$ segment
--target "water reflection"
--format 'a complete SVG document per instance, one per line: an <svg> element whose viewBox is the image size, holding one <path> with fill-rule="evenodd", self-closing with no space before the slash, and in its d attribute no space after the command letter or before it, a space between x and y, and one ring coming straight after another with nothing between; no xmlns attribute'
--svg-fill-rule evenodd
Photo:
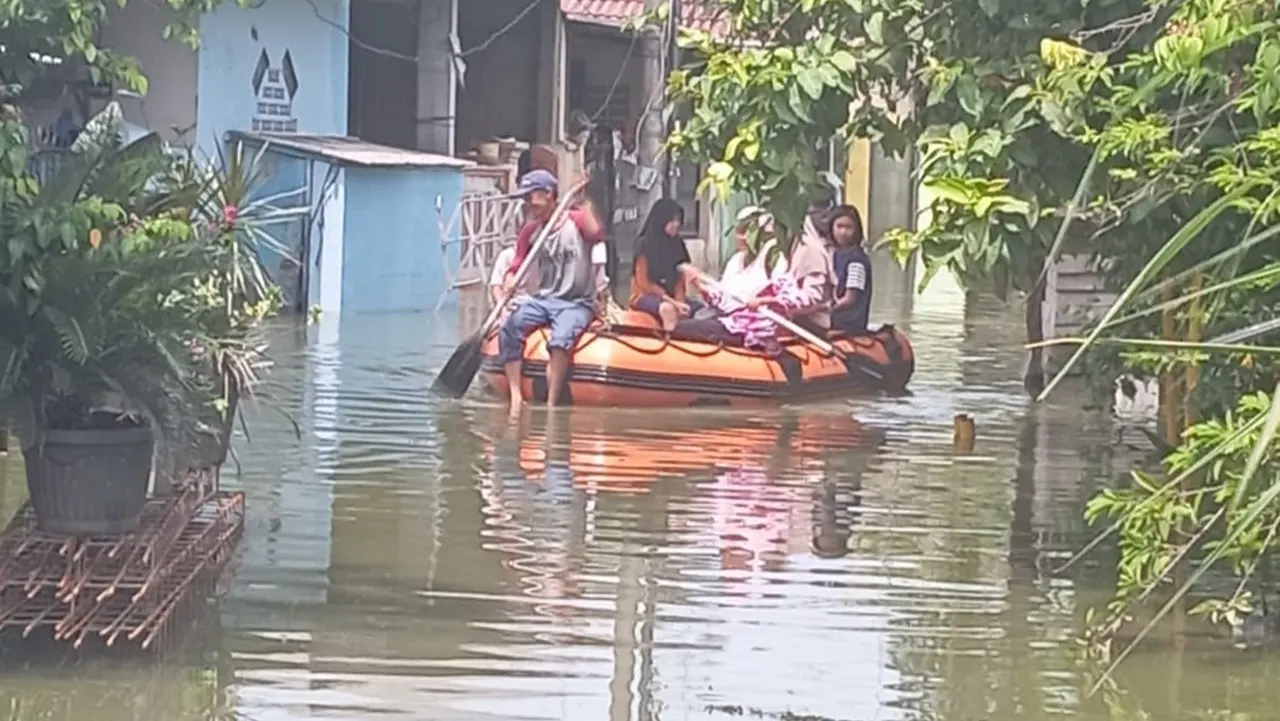
<svg viewBox="0 0 1280 721"><path fill-rule="evenodd" d="M208 664L125 665L8 674L3 692L13 718L219 718L222 713L262 721L305 719L720 719L732 717L1015 721L1053 716L1108 720L1112 710L1082 698L1073 640L1085 604L1098 600L1099 575L1086 567L1065 578L1051 572L1085 537L1079 520L1085 498L1133 462L1107 450L1107 421L1077 408L1071 396L1031 408L1020 391L1020 311L937 284L913 304L882 301L886 319L909 324L919 359L913 397L842 399L810 406L749 413L704 409L662 413L599 409L531 413L515 424L484 401L442 405L428 394L432 375L460 331L454 318L390 317L279 328L270 394L298 420L300 436L264 403L252 408L229 480L249 493L250 519L243 557L211 644L221 650L210 683ZM1280 695L1266 680L1277 656L1194 644L1176 654L1139 653L1121 674L1127 705L1161 719L1268 718ZM960 411L976 417L979 437L973 454L951 449L951 417ZM16 473L0 494L0 503L19 498Z"/></svg>
<svg viewBox="0 0 1280 721"><path fill-rule="evenodd" d="M45 668L10 672L0 682L0 716L6 720L77 721L84 719L163 719L177 721L203 721L225 718L231 709L226 694L231 679L226 654L218 654L214 659L202 664L167 666L148 664L124 665L113 663L92 663L52 672Z"/></svg>
<svg viewBox="0 0 1280 721"><path fill-rule="evenodd" d="M608 703L610 718L653 718L651 709L681 703L662 691L674 681L659 681L655 674L687 667L684 689L730 686L759 675L742 671L777 662L752 655L792 654L785 647L809 635L826 636L832 627L796 587L797 575L822 573L805 559L816 546L823 558L836 559L848 553L859 504L862 474L885 441L885 433L838 411L822 414L710 415L671 424L633 413L596 411L531 416L514 426L495 411L480 426L492 470L480 473L485 517L482 545L500 554L511 591L528 599L500 627L519 641L520 656L545 653L545 644L612 649ZM785 610L789 632L769 641L776 648L737 648L758 625ZM698 709L730 698L745 701L745 689L727 696L709 695ZM581 651L572 655L579 675L596 662ZM785 659L793 667L804 662L804 655Z"/></svg>

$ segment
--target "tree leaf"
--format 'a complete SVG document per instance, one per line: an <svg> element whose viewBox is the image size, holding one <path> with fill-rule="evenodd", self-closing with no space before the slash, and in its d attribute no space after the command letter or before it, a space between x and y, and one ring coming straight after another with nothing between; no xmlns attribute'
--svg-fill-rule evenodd
<svg viewBox="0 0 1280 721"><path fill-rule="evenodd" d="M856 71L858 67L858 63L854 55L846 50L841 49L832 54L830 61L833 66L838 70L844 73L852 73Z"/></svg>
<svg viewBox="0 0 1280 721"><path fill-rule="evenodd" d="M972 201L972 192L960 179L945 177L927 179L922 185L923 189L938 198L957 205L968 206Z"/></svg>
<svg viewBox="0 0 1280 721"><path fill-rule="evenodd" d="M983 104L981 92L976 80L970 75L966 74L957 79L956 88L957 96L961 106L973 119L977 120L981 118L983 110Z"/></svg>
<svg viewBox="0 0 1280 721"><path fill-rule="evenodd" d="M824 88L824 84L820 75L814 68L805 68L798 73L796 80L807 95L815 101L821 98Z"/></svg>
<svg viewBox="0 0 1280 721"><path fill-rule="evenodd" d="M883 45L884 41L884 33L883 35L885 17L883 12L876 11L866 21L864 25L864 30L869 40L876 45Z"/></svg>

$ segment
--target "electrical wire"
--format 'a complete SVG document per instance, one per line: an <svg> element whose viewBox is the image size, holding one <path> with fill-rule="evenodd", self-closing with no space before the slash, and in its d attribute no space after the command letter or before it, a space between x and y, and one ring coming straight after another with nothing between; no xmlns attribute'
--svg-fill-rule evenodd
<svg viewBox="0 0 1280 721"><path fill-rule="evenodd" d="M382 56L414 63L418 63L421 57L417 54L411 55L372 45L354 36L348 28L324 15L314 0L306 0L316 18L325 24L343 33L352 44L366 51ZM542 0L531 0L515 17L474 47L450 54L452 58L463 59L473 54L485 51L495 42L510 31L541 4Z"/></svg>
<svg viewBox="0 0 1280 721"><path fill-rule="evenodd" d="M656 104L666 92L666 82L657 85L646 102L642 111L638 117L634 134L638 150L641 130L649 113L653 111ZM659 64L660 76L666 78L671 70L667 67L668 53L663 53ZM661 47L665 48L669 40L668 32L671 24L663 24L659 37Z"/></svg>
<svg viewBox="0 0 1280 721"><path fill-rule="evenodd" d="M634 32L630 43L615 77L600 106L590 118L590 121L593 125L606 110L623 77L625 76L628 65L640 38L641 32Z"/></svg>
<svg viewBox="0 0 1280 721"><path fill-rule="evenodd" d="M460 52L457 56L459 58L465 58L472 54L484 51L494 42L513 28L526 16L539 6L542 0L534 0L528 5L509 22L475 47Z"/></svg>

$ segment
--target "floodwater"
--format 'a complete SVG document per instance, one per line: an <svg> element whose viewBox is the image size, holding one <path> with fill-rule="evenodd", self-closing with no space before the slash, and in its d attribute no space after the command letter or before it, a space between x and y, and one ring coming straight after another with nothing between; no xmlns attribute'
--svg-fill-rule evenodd
<svg viewBox="0 0 1280 721"><path fill-rule="evenodd" d="M1020 312L989 300L968 299L943 277L921 298L882 280L875 317L897 322L911 333L919 359L912 397L852 399L774 411L677 410L666 413L579 409L510 424L491 402L442 403L429 395L430 380L457 338L457 318L390 317L278 329L268 395L299 422L301 439L266 400L251 412L226 482L248 491L250 514L242 555L202 664L95 664L64 670L8 670L0 676L0 706L9 719L120 720L252 719L648 720L779 719L1006 721L1047 718L1270 719L1280 704L1271 655L1208 642L1140 652L1122 669L1120 706L1085 698L1074 642L1086 606L1103 598L1100 580L1052 573L1088 537L1080 519L1085 499L1134 461L1110 442L1114 430L1070 393L1032 408L1021 391ZM959 412L976 417L978 441L973 454L952 451L952 418ZM0 500L6 512L22 499L11 489Z"/></svg>

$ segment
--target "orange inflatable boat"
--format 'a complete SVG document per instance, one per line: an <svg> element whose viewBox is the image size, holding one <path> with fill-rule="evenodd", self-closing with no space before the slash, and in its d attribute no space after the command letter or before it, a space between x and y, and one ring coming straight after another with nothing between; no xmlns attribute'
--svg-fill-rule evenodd
<svg viewBox="0 0 1280 721"><path fill-rule="evenodd" d="M903 392L914 371L914 355L908 338L890 324L858 337L835 334L828 339L840 353L829 355L796 338L785 338L783 354L776 356L709 341L660 332L647 314L626 312L621 323L596 323L582 336L575 350L564 404L583 406L664 407L764 405L806 400L862 391ZM544 401L546 396L547 333L545 329L533 332L525 342L522 389L525 400ZM492 391L505 398L508 384L497 360L498 343L496 333L485 341L482 371Z"/></svg>

